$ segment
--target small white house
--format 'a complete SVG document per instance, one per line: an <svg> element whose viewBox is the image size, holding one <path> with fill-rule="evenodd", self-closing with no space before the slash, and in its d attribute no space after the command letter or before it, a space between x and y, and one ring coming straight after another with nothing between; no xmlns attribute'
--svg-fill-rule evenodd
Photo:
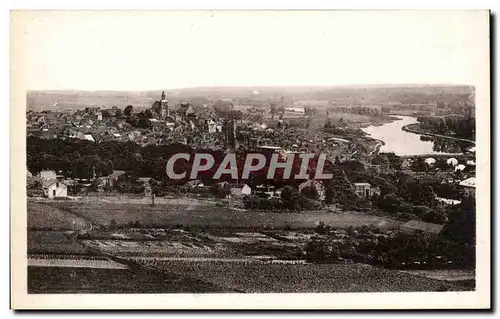
<svg viewBox="0 0 500 319"><path fill-rule="evenodd" d="M360 197L368 198L370 197L371 185L368 183L364 182L362 183L353 183L354 188L356 195Z"/></svg>
<svg viewBox="0 0 500 319"><path fill-rule="evenodd" d="M211 119L207 121L208 131L209 133L213 133L217 132L217 123Z"/></svg>
<svg viewBox="0 0 500 319"><path fill-rule="evenodd" d="M60 181L54 179L52 180L44 180L42 184L44 195L50 199L52 199L55 197L67 197L67 185Z"/></svg>
<svg viewBox="0 0 500 319"><path fill-rule="evenodd" d="M452 165L454 168L457 164L458 166L458 160L455 158L449 158L447 161L447 165Z"/></svg>
<svg viewBox="0 0 500 319"><path fill-rule="evenodd" d="M475 177L470 177L472 178L469 178L460 182L459 185L464 191L465 196L475 196L476 181Z"/></svg>
<svg viewBox="0 0 500 319"><path fill-rule="evenodd" d="M246 184L240 185L242 184L237 184L239 185L232 185L232 187L230 189L230 193L232 197L240 197L246 195L251 195L251 188Z"/></svg>
<svg viewBox="0 0 500 319"><path fill-rule="evenodd" d="M427 165L431 166L435 164L436 162L437 161L433 158L428 158L424 161Z"/></svg>

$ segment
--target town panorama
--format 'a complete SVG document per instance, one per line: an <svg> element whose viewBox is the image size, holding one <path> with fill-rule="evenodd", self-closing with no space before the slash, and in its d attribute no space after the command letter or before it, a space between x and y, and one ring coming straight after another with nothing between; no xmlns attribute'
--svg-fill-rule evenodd
<svg viewBox="0 0 500 319"><path fill-rule="evenodd" d="M26 112L28 240L28 294L51 293L203 293L226 292L255 293L328 292L469 291L475 289L475 87L444 85L396 85L356 87L240 87L200 88L135 92L103 91L28 91Z"/></svg>

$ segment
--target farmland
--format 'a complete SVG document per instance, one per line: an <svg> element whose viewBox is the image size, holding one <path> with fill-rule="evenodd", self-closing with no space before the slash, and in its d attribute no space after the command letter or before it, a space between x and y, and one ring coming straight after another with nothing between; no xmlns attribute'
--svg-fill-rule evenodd
<svg viewBox="0 0 500 319"><path fill-rule="evenodd" d="M174 293L184 293L223 292L232 292L232 291L195 279L191 279L180 275L162 272L143 268L117 269L78 268L60 267L30 267L28 269L28 293Z"/></svg>
<svg viewBox="0 0 500 319"><path fill-rule="evenodd" d="M387 292L410 291L436 291L441 289L458 290L464 290L451 284L422 277L409 275L401 272L376 268L368 265L360 264L309 264L301 265L244 263L204 262L162 261L153 264L170 273L177 273L182 274L233 290L243 291L249 293L298 293L313 292L317 293L326 292Z"/></svg>
<svg viewBox="0 0 500 319"><path fill-rule="evenodd" d="M209 204L193 206L175 205L158 205L152 206L136 204L94 203L54 202L52 206L68 211L89 221L95 225L109 226L113 220L119 225L125 225L139 220L143 227L150 228L161 227L166 228L176 226L211 228L232 228L263 229L268 228L281 229L286 228L299 229L316 227L320 221L335 228L339 228L351 226L373 225L383 229L394 228L398 226L399 222L391 219L371 215L352 213L335 214L327 212L289 213L281 213L234 210Z"/></svg>
<svg viewBox="0 0 500 319"><path fill-rule="evenodd" d="M81 255L92 254L91 251L80 243L73 240L70 235L67 235L59 231L40 231L28 230L27 241L28 253L37 254L70 254Z"/></svg>
<svg viewBox="0 0 500 319"><path fill-rule="evenodd" d="M305 244L315 233L314 229L319 221L323 221L345 235L345 227L371 224L389 232L399 224L394 220L358 213L347 213L337 214L324 212L294 213L279 213L247 211L239 211L199 202L155 205L93 202L59 202L44 205L31 203L29 207L39 211L50 211L53 206L60 219L69 218L79 220L79 227L87 229L82 237L70 231L44 230L28 230L28 254L54 254L57 262L40 260L28 267L29 293L126 293L241 292L252 293L410 291L464 290L461 284L356 263L320 264L297 264L267 263L265 259L302 261ZM83 258L98 254L127 265L129 269L106 269L87 267L77 267ZM130 227L128 223L140 221L140 228Z"/></svg>

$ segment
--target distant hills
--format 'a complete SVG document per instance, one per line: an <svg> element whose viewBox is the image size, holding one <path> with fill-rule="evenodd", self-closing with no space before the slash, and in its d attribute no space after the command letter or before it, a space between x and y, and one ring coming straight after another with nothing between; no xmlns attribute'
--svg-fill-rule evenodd
<svg viewBox="0 0 500 319"><path fill-rule="evenodd" d="M185 100L194 103L208 103L221 99L228 99L237 104L254 104L261 105L267 103L278 102L282 98L288 103L295 101L329 101L335 104L365 103L370 104L426 104L441 101L447 103L472 99L474 95L474 87L462 85L371 85L324 87L320 86L280 87L206 87L165 90L168 98L173 105ZM98 91L68 91L46 90L44 91L28 91L27 96L27 108L37 110L48 109L52 110L75 109L100 106L108 108L115 106L122 108L128 105L132 105L137 108L143 108L150 107L154 101L160 98L161 90L141 91L112 91L108 90Z"/></svg>

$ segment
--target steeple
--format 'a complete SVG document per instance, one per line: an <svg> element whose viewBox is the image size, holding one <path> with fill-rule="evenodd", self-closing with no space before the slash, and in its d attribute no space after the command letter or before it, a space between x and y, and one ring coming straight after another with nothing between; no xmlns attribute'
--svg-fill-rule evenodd
<svg viewBox="0 0 500 319"><path fill-rule="evenodd" d="M169 117L168 102L164 91L162 91L162 95L160 103L160 117L163 121L168 115Z"/></svg>

